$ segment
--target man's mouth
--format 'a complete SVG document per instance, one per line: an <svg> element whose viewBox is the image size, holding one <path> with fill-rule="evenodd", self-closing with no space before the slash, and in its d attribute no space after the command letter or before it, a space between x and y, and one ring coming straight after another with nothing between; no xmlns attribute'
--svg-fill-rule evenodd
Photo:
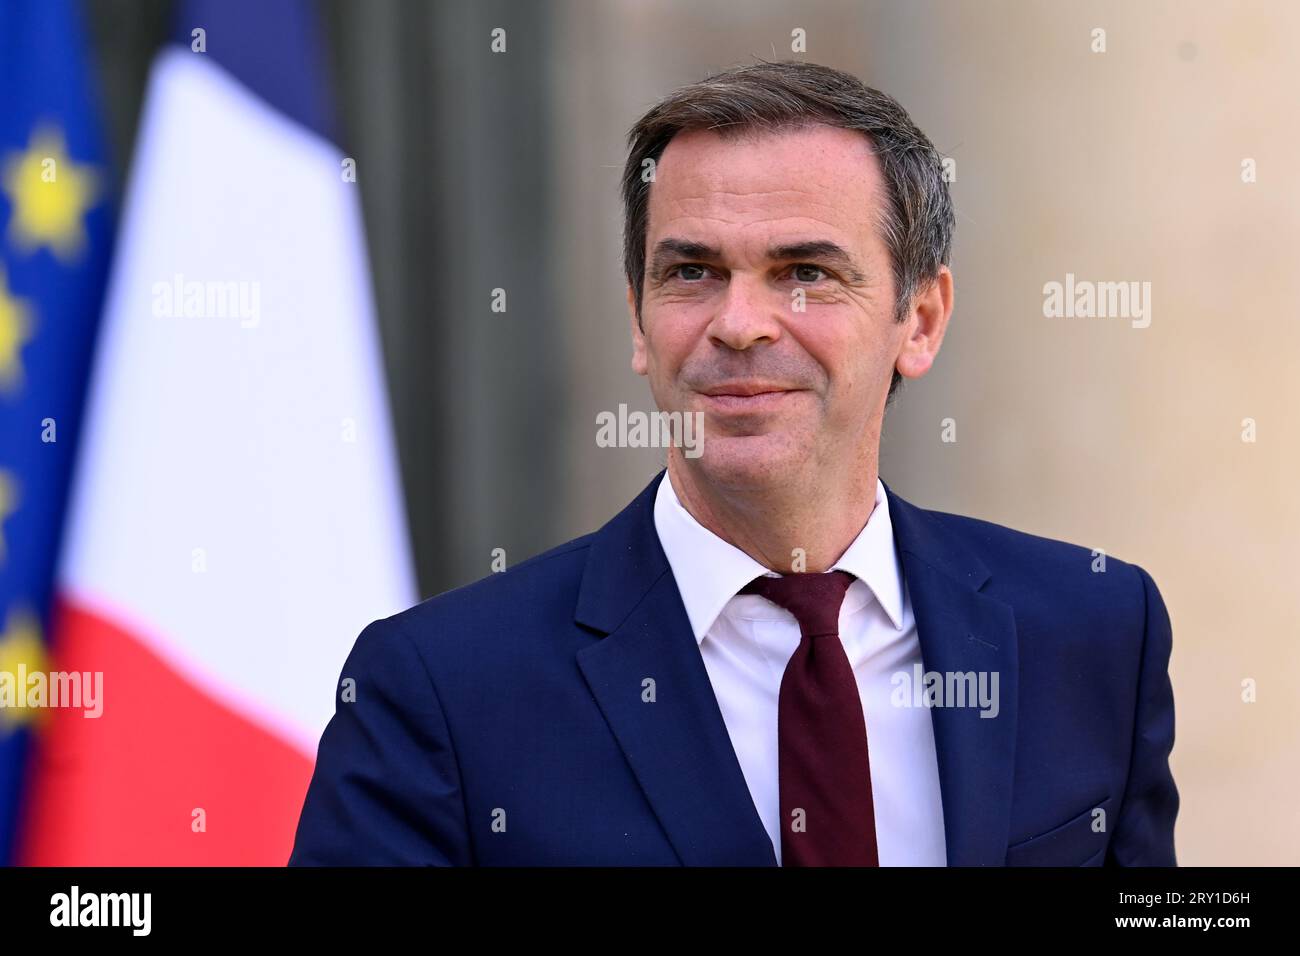
<svg viewBox="0 0 1300 956"><path fill-rule="evenodd" d="M708 407L717 413L746 414L769 411L778 407L791 396L803 390L790 388L772 383L750 382L734 382L717 385L700 391Z"/></svg>

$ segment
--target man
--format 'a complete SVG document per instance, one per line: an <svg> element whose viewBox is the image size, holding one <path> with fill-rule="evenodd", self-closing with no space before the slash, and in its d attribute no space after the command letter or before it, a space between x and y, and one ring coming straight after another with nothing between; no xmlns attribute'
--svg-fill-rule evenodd
<svg viewBox="0 0 1300 956"><path fill-rule="evenodd" d="M808 63L763 63L718 74L667 97L633 127L624 178L625 250L634 370L648 378L659 411L703 415L702 455L669 449L667 470L599 531L366 628L343 669L336 712L324 733L290 864L613 865L1173 865L1177 792L1167 764L1174 733L1170 621L1153 580L1139 567L1110 558L1102 570L1089 550L906 503L878 478L879 437L886 404L901 379L922 377L936 358L954 302L949 256L954 219L938 153L895 101L841 72Z"/></svg>

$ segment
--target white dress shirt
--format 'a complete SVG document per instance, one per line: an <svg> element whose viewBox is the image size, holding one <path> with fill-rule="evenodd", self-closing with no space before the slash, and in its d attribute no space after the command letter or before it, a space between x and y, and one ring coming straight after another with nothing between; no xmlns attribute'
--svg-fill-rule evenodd
<svg viewBox="0 0 1300 956"><path fill-rule="evenodd" d="M922 662L915 623L895 549L886 491L878 478L874 508L866 525L832 568L855 575L840 610L840 637L857 682L867 730L879 865L947 865L941 798L930 708L922 706L903 707L891 705L892 676ZM778 697L785 666L802 640L795 616L759 595L738 595L741 588L756 577L771 573L754 559L699 524L682 505L667 474L657 490L654 517L657 533L676 581L754 805L781 861L778 741Z"/></svg>

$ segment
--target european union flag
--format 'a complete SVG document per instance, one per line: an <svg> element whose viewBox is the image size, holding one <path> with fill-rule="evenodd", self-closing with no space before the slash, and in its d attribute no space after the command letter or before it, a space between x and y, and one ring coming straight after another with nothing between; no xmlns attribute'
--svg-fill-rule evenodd
<svg viewBox="0 0 1300 956"><path fill-rule="evenodd" d="M77 9L69 0L6 0L0 7L0 863L12 863L23 771L35 726L44 711L4 705L7 694L24 693L18 676L46 670L46 640L58 545L112 239L108 173L85 38Z"/></svg>

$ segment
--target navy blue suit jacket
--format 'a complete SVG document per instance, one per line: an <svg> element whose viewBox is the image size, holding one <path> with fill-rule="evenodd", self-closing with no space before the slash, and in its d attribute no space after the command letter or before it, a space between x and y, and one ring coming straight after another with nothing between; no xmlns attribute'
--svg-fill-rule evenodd
<svg viewBox="0 0 1300 956"><path fill-rule="evenodd" d="M323 734L289 865L776 865L773 848L752 801L678 590L655 530L652 504L662 473L604 528L371 625L361 633L342 670L335 712ZM977 706L932 708L948 865L1175 865L1174 826L1179 800L1168 764L1174 733L1170 621L1156 585L1142 568L1109 557L1102 573L1084 548L909 504L885 487L926 671L1000 673L1000 713L983 719ZM645 679L654 678L654 701L642 699Z"/></svg>

